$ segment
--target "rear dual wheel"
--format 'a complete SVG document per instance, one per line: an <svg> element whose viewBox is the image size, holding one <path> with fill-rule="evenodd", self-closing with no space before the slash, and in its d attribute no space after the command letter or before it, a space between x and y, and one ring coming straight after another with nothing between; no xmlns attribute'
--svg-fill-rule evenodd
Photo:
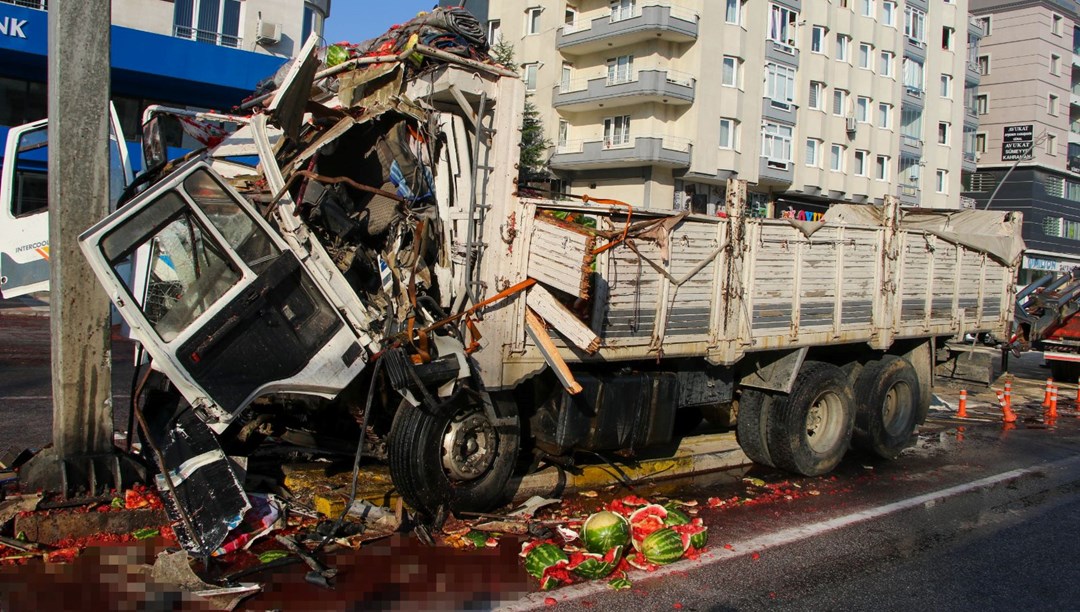
<svg viewBox="0 0 1080 612"><path fill-rule="evenodd" d="M880 359L866 363L854 385L855 396L859 399L853 438L854 445L886 459L893 459L909 444L917 424L919 399L922 395L916 370L906 359L891 355L885 355Z"/></svg>
<svg viewBox="0 0 1080 612"><path fill-rule="evenodd" d="M855 416L855 400L847 378L841 369L831 364L820 362L806 362L797 378L790 394L786 396L775 396L769 408L767 420L764 425L769 456L776 467L807 476L821 475L834 469L843 457L850 444Z"/></svg>

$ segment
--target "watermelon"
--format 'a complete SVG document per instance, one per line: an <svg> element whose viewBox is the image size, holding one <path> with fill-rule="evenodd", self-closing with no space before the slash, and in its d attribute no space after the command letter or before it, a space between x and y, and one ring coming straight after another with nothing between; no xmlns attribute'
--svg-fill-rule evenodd
<svg viewBox="0 0 1080 612"><path fill-rule="evenodd" d="M650 504L636 510L629 518L631 533L631 537L634 548L640 551L642 541L649 535L665 526L665 522L668 512L664 507L656 504Z"/></svg>
<svg viewBox="0 0 1080 612"><path fill-rule="evenodd" d="M688 542L684 547L683 537L672 528L662 528L651 533L642 540L640 550L648 562L660 565L671 563L681 558L689 546Z"/></svg>
<svg viewBox="0 0 1080 612"><path fill-rule="evenodd" d="M604 578L614 571L622 555L623 546L615 546L604 555L587 552L578 552L571 555L567 569L581 577L590 580Z"/></svg>
<svg viewBox="0 0 1080 612"><path fill-rule="evenodd" d="M591 553L603 555L615 547L624 547L629 543L630 529L630 523L621 515L608 511L602 511L591 515L585 522L580 533L582 542L587 550Z"/></svg>
<svg viewBox="0 0 1080 612"><path fill-rule="evenodd" d="M531 548L527 553L525 559L525 568L528 573L534 577L542 580L546 570L561 563L565 565L569 562L568 558L564 551L559 547L549 543L542 543Z"/></svg>
<svg viewBox="0 0 1080 612"><path fill-rule="evenodd" d="M704 526L701 518L694 518L692 521L689 516L676 508L668 506L667 508L668 514L664 521L665 526L674 528L681 535L689 537L689 545L696 549L704 548L707 542L707 527Z"/></svg>

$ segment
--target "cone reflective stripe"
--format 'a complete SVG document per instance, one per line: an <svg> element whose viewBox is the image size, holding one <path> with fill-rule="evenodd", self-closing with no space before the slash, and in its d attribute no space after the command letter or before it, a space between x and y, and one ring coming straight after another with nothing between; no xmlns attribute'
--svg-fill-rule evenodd
<svg viewBox="0 0 1080 612"><path fill-rule="evenodd" d="M1000 390L996 390L996 392L1000 406L1003 412L1003 422L1008 423L1014 423L1017 419L1016 415L1012 411L1009 406L1006 405L1003 392Z"/></svg>
<svg viewBox="0 0 1080 612"><path fill-rule="evenodd" d="M1050 404L1051 389L1053 385L1053 378L1047 378L1046 385L1044 395L1044 399L1042 405L1045 408L1049 408Z"/></svg>
<svg viewBox="0 0 1080 612"><path fill-rule="evenodd" d="M1005 383L1004 392L1004 400L1006 405L1011 409L1012 387L1011 380L1007 380Z"/></svg>
<svg viewBox="0 0 1080 612"><path fill-rule="evenodd" d="M961 390L960 394L959 409L958 407L957 418L967 418L966 406L967 406L967 390Z"/></svg>

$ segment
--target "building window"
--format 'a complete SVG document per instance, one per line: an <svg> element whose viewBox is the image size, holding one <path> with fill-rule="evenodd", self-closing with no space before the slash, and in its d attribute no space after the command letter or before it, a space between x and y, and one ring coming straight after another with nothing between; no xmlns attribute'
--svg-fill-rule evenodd
<svg viewBox="0 0 1080 612"><path fill-rule="evenodd" d="M569 140L569 122L560 118L559 122L557 138L557 146L559 150L564 150L567 148Z"/></svg>
<svg viewBox="0 0 1080 612"><path fill-rule="evenodd" d="M1047 134L1046 145L1046 153L1051 156L1057 156L1057 139L1056 135L1052 134Z"/></svg>
<svg viewBox="0 0 1080 612"><path fill-rule="evenodd" d="M789 8L772 4L770 10L768 29L768 38L775 42L792 48L796 47L796 31L798 19L798 13Z"/></svg>
<svg viewBox="0 0 1080 612"><path fill-rule="evenodd" d="M951 27L946 26L942 28L942 49L947 50L953 50L955 29Z"/></svg>
<svg viewBox="0 0 1080 612"><path fill-rule="evenodd" d="M901 193L911 193L916 194L920 184L921 174L920 159L909 157L901 157L899 177L902 186Z"/></svg>
<svg viewBox="0 0 1080 612"><path fill-rule="evenodd" d="M867 17L874 17L874 0L860 0L861 15Z"/></svg>
<svg viewBox="0 0 1080 612"><path fill-rule="evenodd" d="M615 147L625 145L630 142L630 115L621 115L623 116L609 117L604 119L604 144L605 148Z"/></svg>
<svg viewBox="0 0 1080 612"><path fill-rule="evenodd" d="M773 107L789 108L794 99L796 71L790 67L769 63L765 66L767 71L766 90L765 95L771 99Z"/></svg>
<svg viewBox="0 0 1080 612"><path fill-rule="evenodd" d="M174 4L174 33L176 37L228 47L240 48L239 26L241 5L240 0L176 0Z"/></svg>
<svg viewBox="0 0 1080 612"><path fill-rule="evenodd" d="M741 6L742 0L726 0L725 15L725 21L730 24L735 24L737 25L741 23Z"/></svg>
<svg viewBox="0 0 1080 612"><path fill-rule="evenodd" d="M861 123L868 123L870 120L870 113L871 99L863 96L858 96L856 102L855 111L857 120Z"/></svg>
<svg viewBox="0 0 1080 612"><path fill-rule="evenodd" d="M1062 36L1062 29L1063 19L1061 15L1056 14L1052 14L1052 20L1051 33L1058 36Z"/></svg>
<svg viewBox="0 0 1080 612"><path fill-rule="evenodd" d="M635 80L635 75L633 67L634 59L634 55L625 55L614 58L607 59L607 85L614 85L626 83Z"/></svg>
<svg viewBox="0 0 1080 612"><path fill-rule="evenodd" d="M571 91L574 67L572 63L567 62L563 62L562 65L560 80L560 93L566 93Z"/></svg>
<svg viewBox="0 0 1080 612"><path fill-rule="evenodd" d="M720 149L735 149L737 138L737 120L729 118L720 118L719 143Z"/></svg>
<svg viewBox="0 0 1080 612"><path fill-rule="evenodd" d="M540 33L542 7L532 7L525 10L526 24L526 35L535 35Z"/></svg>
<svg viewBox="0 0 1080 612"><path fill-rule="evenodd" d="M986 115L988 112L988 94L978 94L976 97L976 111L978 115Z"/></svg>
<svg viewBox="0 0 1080 612"><path fill-rule="evenodd" d="M950 145L950 140L951 124L948 122L939 122L938 126L937 139L938 144L943 145Z"/></svg>
<svg viewBox="0 0 1080 612"><path fill-rule="evenodd" d="M882 3L882 16L881 21L883 25L895 27L897 4L891 0L887 0Z"/></svg>
<svg viewBox="0 0 1080 612"><path fill-rule="evenodd" d="M982 154L986 153L987 147L987 133L977 133L975 137L975 153Z"/></svg>
<svg viewBox="0 0 1080 612"><path fill-rule="evenodd" d="M616 22L631 18L635 16L636 0L613 0L610 2L611 14L611 22Z"/></svg>
<svg viewBox="0 0 1080 612"><path fill-rule="evenodd" d="M722 79L721 83L723 86L738 87L738 58L730 56L724 56L722 60Z"/></svg>
<svg viewBox="0 0 1080 612"><path fill-rule="evenodd" d="M806 165L812 167L820 167L821 163L821 147L823 143L821 140L813 138L808 138L806 141Z"/></svg>
<svg viewBox="0 0 1080 612"><path fill-rule="evenodd" d="M526 91L535 91L537 87L537 79L539 64L537 63L531 63L523 65L523 79L526 87Z"/></svg>
<svg viewBox="0 0 1080 612"><path fill-rule="evenodd" d="M869 156L869 152L864 150L856 150L854 154L854 162L853 173L857 176L867 176L867 161Z"/></svg>
<svg viewBox="0 0 1080 612"><path fill-rule="evenodd" d="M925 75L923 63L909 57L905 57L903 61L904 73L904 84L909 93L920 96L924 90L925 82Z"/></svg>
<svg viewBox="0 0 1080 612"><path fill-rule="evenodd" d="M578 12L577 8L571 5L566 5L564 13L564 31L572 32L577 30L577 24Z"/></svg>
<svg viewBox="0 0 1080 612"><path fill-rule="evenodd" d="M878 127L885 129L892 129L891 119L892 115L893 105L886 103L879 103L878 108Z"/></svg>
<svg viewBox="0 0 1080 612"><path fill-rule="evenodd" d="M501 28L501 20L490 20L488 23L487 37L490 45L493 46L502 41Z"/></svg>
<svg viewBox="0 0 1080 612"><path fill-rule="evenodd" d="M1061 57L1055 54L1051 54L1049 64L1050 74L1056 76L1060 74L1060 69Z"/></svg>
<svg viewBox="0 0 1080 612"><path fill-rule="evenodd" d="M808 108L816 110L824 110L824 84L816 81L811 81L810 84L808 102Z"/></svg>
<svg viewBox="0 0 1080 612"><path fill-rule="evenodd" d="M864 69L872 70L873 46L867 43L859 43L858 63L858 67Z"/></svg>
<svg viewBox="0 0 1080 612"><path fill-rule="evenodd" d="M947 194L948 178L948 170L937 169L936 174L936 192L940 194Z"/></svg>
<svg viewBox="0 0 1080 612"><path fill-rule="evenodd" d="M313 7L305 5L303 14L302 31L302 41L306 41L313 32L321 38L323 29L323 16L321 12L314 9Z"/></svg>
<svg viewBox="0 0 1080 612"><path fill-rule="evenodd" d="M880 51L879 58L878 73L885 77L893 77L893 67L895 55L889 51Z"/></svg>
<svg viewBox="0 0 1080 612"><path fill-rule="evenodd" d="M881 181L889 181L889 175L890 157L885 155L877 155L875 161L875 179Z"/></svg>
<svg viewBox="0 0 1080 612"><path fill-rule="evenodd" d="M905 6L905 34L909 40L915 43L919 46L925 46L926 40L926 13L920 10L910 6Z"/></svg>
<svg viewBox="0 0 1080 612"><path fill-rule="evenodd" d="M846 111L847 95L848 91L836 88L834 89L833 104L833 114L839 116L844 116Z"/></svg>
<svg viewBox="0 0 1080 612"><path fill-rule="evenodd" d="M844 162L846 149L843 145L837 144L832 144L830 151L830 170L837 172L844 172Z"/></svg>
<svg viewBox="0 0 1080 612"><path fill-rule="evenodd" d="M980 55L977 59L978 73L983 76L990 75L990 59L988 55Z"/></svg>
<svg viewBox="0 0 1080 612"><path fill-rule="evenodd" d="M941 74L940 79L940 96L944 98L951 98L952 94L952 76L948 74Z"/></svg>
<svg viewBox="0 0 1080 612"><path fill-rule="evenodd" d="M766 122L763 127L762 142L762 156L766 158L770 166L786 169L791 160L791 154L793 127L774 123Z"/></svg>
<svg viewBox="0 0 1080 612"><path fill-rule="evenodd" d="M825 46L826 28L822 26L812 26L811 45L811 52L824 54L827 53Z"/></svg>
<svg viewBox="0 0 1080 612"><path fill-rule="evenodd" d="M851 39L850 37L843 34L836 34L836 58L838 61L847 62L849 61L849 54L848 50Z"/></svg>
<svg viewBox="0 0 1080 612"><path fill-rule="evenodd" d="M1059 107L1059 100L1058 96L1053 94L1049 94L1047 104L1047 113L1055 117L1058 113Z"/></svg>
<svg viewBox="0 0 1080 612"><path fill-rule="evenodd" d="M921 130L922 120L922 113L921 109L902 107L901 114L901 141L908 146L917 147L922 146L922 134Z"/></svg>

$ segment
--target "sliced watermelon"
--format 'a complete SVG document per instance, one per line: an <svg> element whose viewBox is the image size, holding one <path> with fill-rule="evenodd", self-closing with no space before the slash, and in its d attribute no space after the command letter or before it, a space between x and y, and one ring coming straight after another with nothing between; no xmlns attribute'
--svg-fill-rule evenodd
<svg viewBox="0 0 1080 612"><path fill-rule="evenodd" d="M704 526L703 521L699 518L695 518L694 520L686 524L673 525L670 527L682 537L684 543L684 547L697 549L701 549L705 547L707 543L707 534L708 528Z"/></svg>
<svg viewBox="0 0 1080 612"><path fill-rule="evenodd" d="M690 518L688 515L672 505L669 504L664 508L668 511L664 521L665 526L684 525L690 523Z"/></svg>
<svg viewBox="0 0 1080 612"><path fill-rule="evenodd" d="M634 548L640 551L642 541L652 533L664 527L668 511L662 506L655 504L651 504L638 509L631 515L629 519L631 530L631 537Z"/></svg>
<svg viewBox="0 0 1080 612"><path fill-rule="evenodd" d="M630 566L639 570L648 571L654 571L660 566L647 560L643 553L639 552L635 552L627 556L626 560Z"/></svg>
<svg viewBox="0 0 1080 612"><path fill-rule="evenodd" d="M525 562L525 568L528 573L536 578L543 580L546 570L561 563L564 565L568 563L568 558L564 551L559 547L549 543L543 542L538 545L533 547L526 553Z"/></svg>
<svg viewBox="0 0 1080 612"><path fill-rule="evenodd" d="M623 546L616 546L603 555L586 552L571 553L567 569L586 579L592 580L606 577L613 572L621 559Z"/></svg>
<svg viewBox="0 0 1080 612"><path fill-rule="evenodd" d="M540 586L542 590L550 590L555 588L562 584L569 584L573 580L567 568L570 561L563 559L544 569L539 578L540 582Z"/></svg>
<svg viewBox="0 0 1080 612"><path fill-rule="evenodd" d="M585 522L581 531L581 541L589 552L601 555L616 547L624 547L629 543L630 535L630 523L622 515L608 511L601 511L590 516Z"/></svg>
<svg viewBox="0 0 1080 612"><path fill-rule="evenodd" d="M689 535L685 546L682 536L672 528L663 528L651 533L642 540L640 547L640 551L648 562L660 565L671 563L681 558L689 546Z"/></svg>

